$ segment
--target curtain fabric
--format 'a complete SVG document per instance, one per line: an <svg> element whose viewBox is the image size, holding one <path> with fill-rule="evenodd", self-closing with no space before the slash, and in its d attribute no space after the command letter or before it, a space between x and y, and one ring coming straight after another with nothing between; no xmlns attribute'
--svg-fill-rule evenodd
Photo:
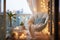
<svg viewBox="0 0 60 40"><path fill-rule="evenodd" d="M32 12L32 13L36 13L37 9L36 11L36 0L27 0L29 6Z"/></svg>

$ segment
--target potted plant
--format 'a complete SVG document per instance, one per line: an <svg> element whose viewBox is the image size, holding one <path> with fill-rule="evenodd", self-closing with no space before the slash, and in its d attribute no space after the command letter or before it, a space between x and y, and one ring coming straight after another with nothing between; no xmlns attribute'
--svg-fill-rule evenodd
<svg viewBox="0 0 60 40"><path fill-rule="evenodd" d="M21 21L20 26L24 26L24 23L22 22Z"/></svg>
<svg viewBox="0 0 60 40"><path fill-rule="evenodd" d="M25 28L23 21L22 23L21 21L20 26L22 26L22 30L26 29Z"/></svg>
<svg viewBox="0 0 60 40"><path fill-rule="evenodd" d="M15 19L17 18L13 16L17 14L12 14L12 12L10 11L8 12L7 13L7 14L9 18L10 27L12 27L12 17ZM14 20L14 21L15 21L16 20Z"/></svg>

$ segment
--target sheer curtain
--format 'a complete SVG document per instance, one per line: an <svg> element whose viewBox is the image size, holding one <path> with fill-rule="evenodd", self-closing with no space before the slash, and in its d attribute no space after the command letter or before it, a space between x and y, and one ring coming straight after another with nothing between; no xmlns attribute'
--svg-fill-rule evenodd
<svg viewBox="0 0 60 40"><path fill-rule="evenodd" d="M29 6L33 14L37 12L36 0L27 0Z"/></svg>

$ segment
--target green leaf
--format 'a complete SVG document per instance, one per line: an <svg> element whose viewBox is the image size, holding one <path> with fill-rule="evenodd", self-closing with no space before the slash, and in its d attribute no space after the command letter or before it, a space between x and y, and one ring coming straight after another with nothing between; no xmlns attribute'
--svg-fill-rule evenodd
<svg viewBox="0 0 60 40"><path fill-rule="evenodd" d="M16 19L16 17L12 17L15 19Z"/></svg>
<svg viewBox="0 0 60 40"><path fill-rule="evenodd" d="M21 22L20 26L21 24L21 26L25 24L22 22Z"/></svg>

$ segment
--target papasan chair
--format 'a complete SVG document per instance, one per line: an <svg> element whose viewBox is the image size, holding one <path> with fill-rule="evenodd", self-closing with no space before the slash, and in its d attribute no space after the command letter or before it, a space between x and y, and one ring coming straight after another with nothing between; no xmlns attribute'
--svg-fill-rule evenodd
<svg viewBox="0 0 60 40"><path fill-rule="evenodd" d="M32 15L28 22L29 28L29 29L31 36L34 36L35 32L40 32L46 27L48 20L48 14L46 13L37 13L33 15Z"/></svg>

